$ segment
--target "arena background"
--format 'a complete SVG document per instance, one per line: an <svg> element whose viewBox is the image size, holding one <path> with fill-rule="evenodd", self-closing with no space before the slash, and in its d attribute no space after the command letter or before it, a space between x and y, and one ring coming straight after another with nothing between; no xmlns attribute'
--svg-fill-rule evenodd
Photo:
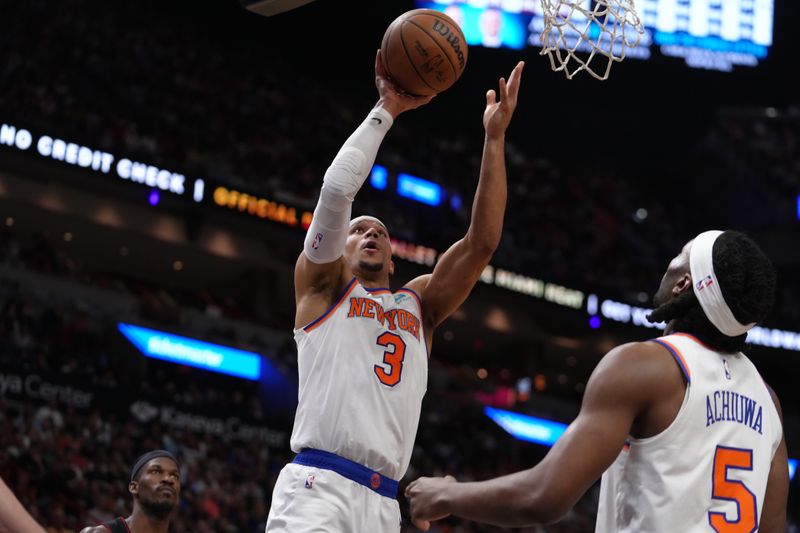
<svg viewBox="0 0 800 533"><path fill-rule="evenodd" d="M373 81L374 55L388 22L415 5L408 1L345 3L322 0L270 19L247 13L235 1L104 3L91 0L0 2L0 128L0 473L35 517L52 531L72 531L131 511L126 478L131 461L147 448L170 448L182 461L185 487L172 531L262 532L276 475L291 457L288 442L296 396L296 356L291 335L293 311L292 270L324 171L337 149L377 99ZM425 271L466 228L480 157L484 94L522 58L527 62L517 114L508 133L509 202L502 245L465 306L436 332L428 389L411 467L402 485L417 476L450 473L461 479L482 479L536 464L548 447L515 438L486 415L511 411L565 424L575 416L587 377L602 355L615 344L659 335L643 317L668 261L695 233L712 227L743 230L760 242L779 270L779 294L773 311L747 351L782 400L790 458L800 458L798 268L800 264L800 110L793 75L797 7L787 0L776 0L774 43L762 65L723 72L690 69L679 59L658 57L616 65L604 84L588 77L567 81L534 50L472 48L464 78L425 108L400 117L375 162L388 186L364 185L353 212L381 214L396 240L397 285ZM258 354L258 380L197 369L216 348L191 343L190 338ZM443 203L426 205L392 193L402 172L439 184ZM596 486L561 524L528 531L593 532ZM437 531L481 532L495 529L449 519ZM798 477L792 479L789 531L798 531ZM501 422L534 438L548 429L504 417Z"/></svg>

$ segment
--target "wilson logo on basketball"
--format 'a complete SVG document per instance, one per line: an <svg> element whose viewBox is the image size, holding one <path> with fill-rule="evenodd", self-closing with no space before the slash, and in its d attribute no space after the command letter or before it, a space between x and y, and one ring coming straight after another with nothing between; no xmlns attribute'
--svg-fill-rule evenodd
<svg viewBox="0 0 800 533"><path fill-rule="evenodd" d="M465 37L456 23L444 13L430 9L417 9L406 12L392 22L386 30L381 45L381 63L387 76L399 89L412 95L425 96L436 94L448 89L462 74L468 58L468 48Z"/></svg>
<svg viewBox="0 0 800 533"><path fill-rule="evenodd" d="M447 42L450 44L458 59L460 68L464 69L465 61L465 57L460 45L460 39L458 35L452 32L449 26L439 20L434 20L433 25L433 30L446 38Z"/></svg>

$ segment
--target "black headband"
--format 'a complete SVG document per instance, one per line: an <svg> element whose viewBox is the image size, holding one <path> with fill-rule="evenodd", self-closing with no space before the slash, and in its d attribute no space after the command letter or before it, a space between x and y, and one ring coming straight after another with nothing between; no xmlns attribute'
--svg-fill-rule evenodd
<svg viewBox="0 0 800 533"><path fill-rule="evenodd" d="M165 457L171 459L178 466L178 462L173 454L165 450L154 450L144 454L138 458L131 470L131 481L134 481L140 469L146 465L150 461L156 458Z"/></svg>

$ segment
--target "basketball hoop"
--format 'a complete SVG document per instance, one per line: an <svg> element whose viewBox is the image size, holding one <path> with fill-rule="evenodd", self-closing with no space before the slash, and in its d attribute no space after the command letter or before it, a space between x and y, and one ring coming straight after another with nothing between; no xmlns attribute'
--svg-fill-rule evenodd
<svg viewBox="0 0 800 533"><path fill-rule="evenodd" d="M634 5L634 0L593 0L594 8L590 7L590 0L541 0L544 20L544 27L541 33L542 55L548 55L553 71L563 71L569 80L581 71L585 71L598 80L607 80L613 62L621 62L625 57L626 49L636 47L644 33L644 29Z"/></svg>

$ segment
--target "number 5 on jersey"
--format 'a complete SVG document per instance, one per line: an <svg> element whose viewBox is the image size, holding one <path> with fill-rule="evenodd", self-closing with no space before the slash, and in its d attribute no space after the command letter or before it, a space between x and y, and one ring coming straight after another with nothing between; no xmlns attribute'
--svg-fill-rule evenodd
<svg viewBox="0 0 800 533"><path fill-rule="evenodd" d="M374 367L374 371L380 382L388 386L392 387L400 382L405 354L406 344L404 340L396 334L389 332L385 332L377 337L376 344L387 349L383 352L383 365L377 364Z"/></svg>
<svg viewBox="0 0 800 533"><path fill-rule="evenodd" d="M757 530L757 502L756 497L741 481L728 479L728 469L746 470L753 470L752 459L752 450L734 448L718 445L715 454L712 478L712 499L732 501L736 503L738 517L734 520L729 520L724 513L708 512L710 526L718 533L751 533Z"/></svg>

